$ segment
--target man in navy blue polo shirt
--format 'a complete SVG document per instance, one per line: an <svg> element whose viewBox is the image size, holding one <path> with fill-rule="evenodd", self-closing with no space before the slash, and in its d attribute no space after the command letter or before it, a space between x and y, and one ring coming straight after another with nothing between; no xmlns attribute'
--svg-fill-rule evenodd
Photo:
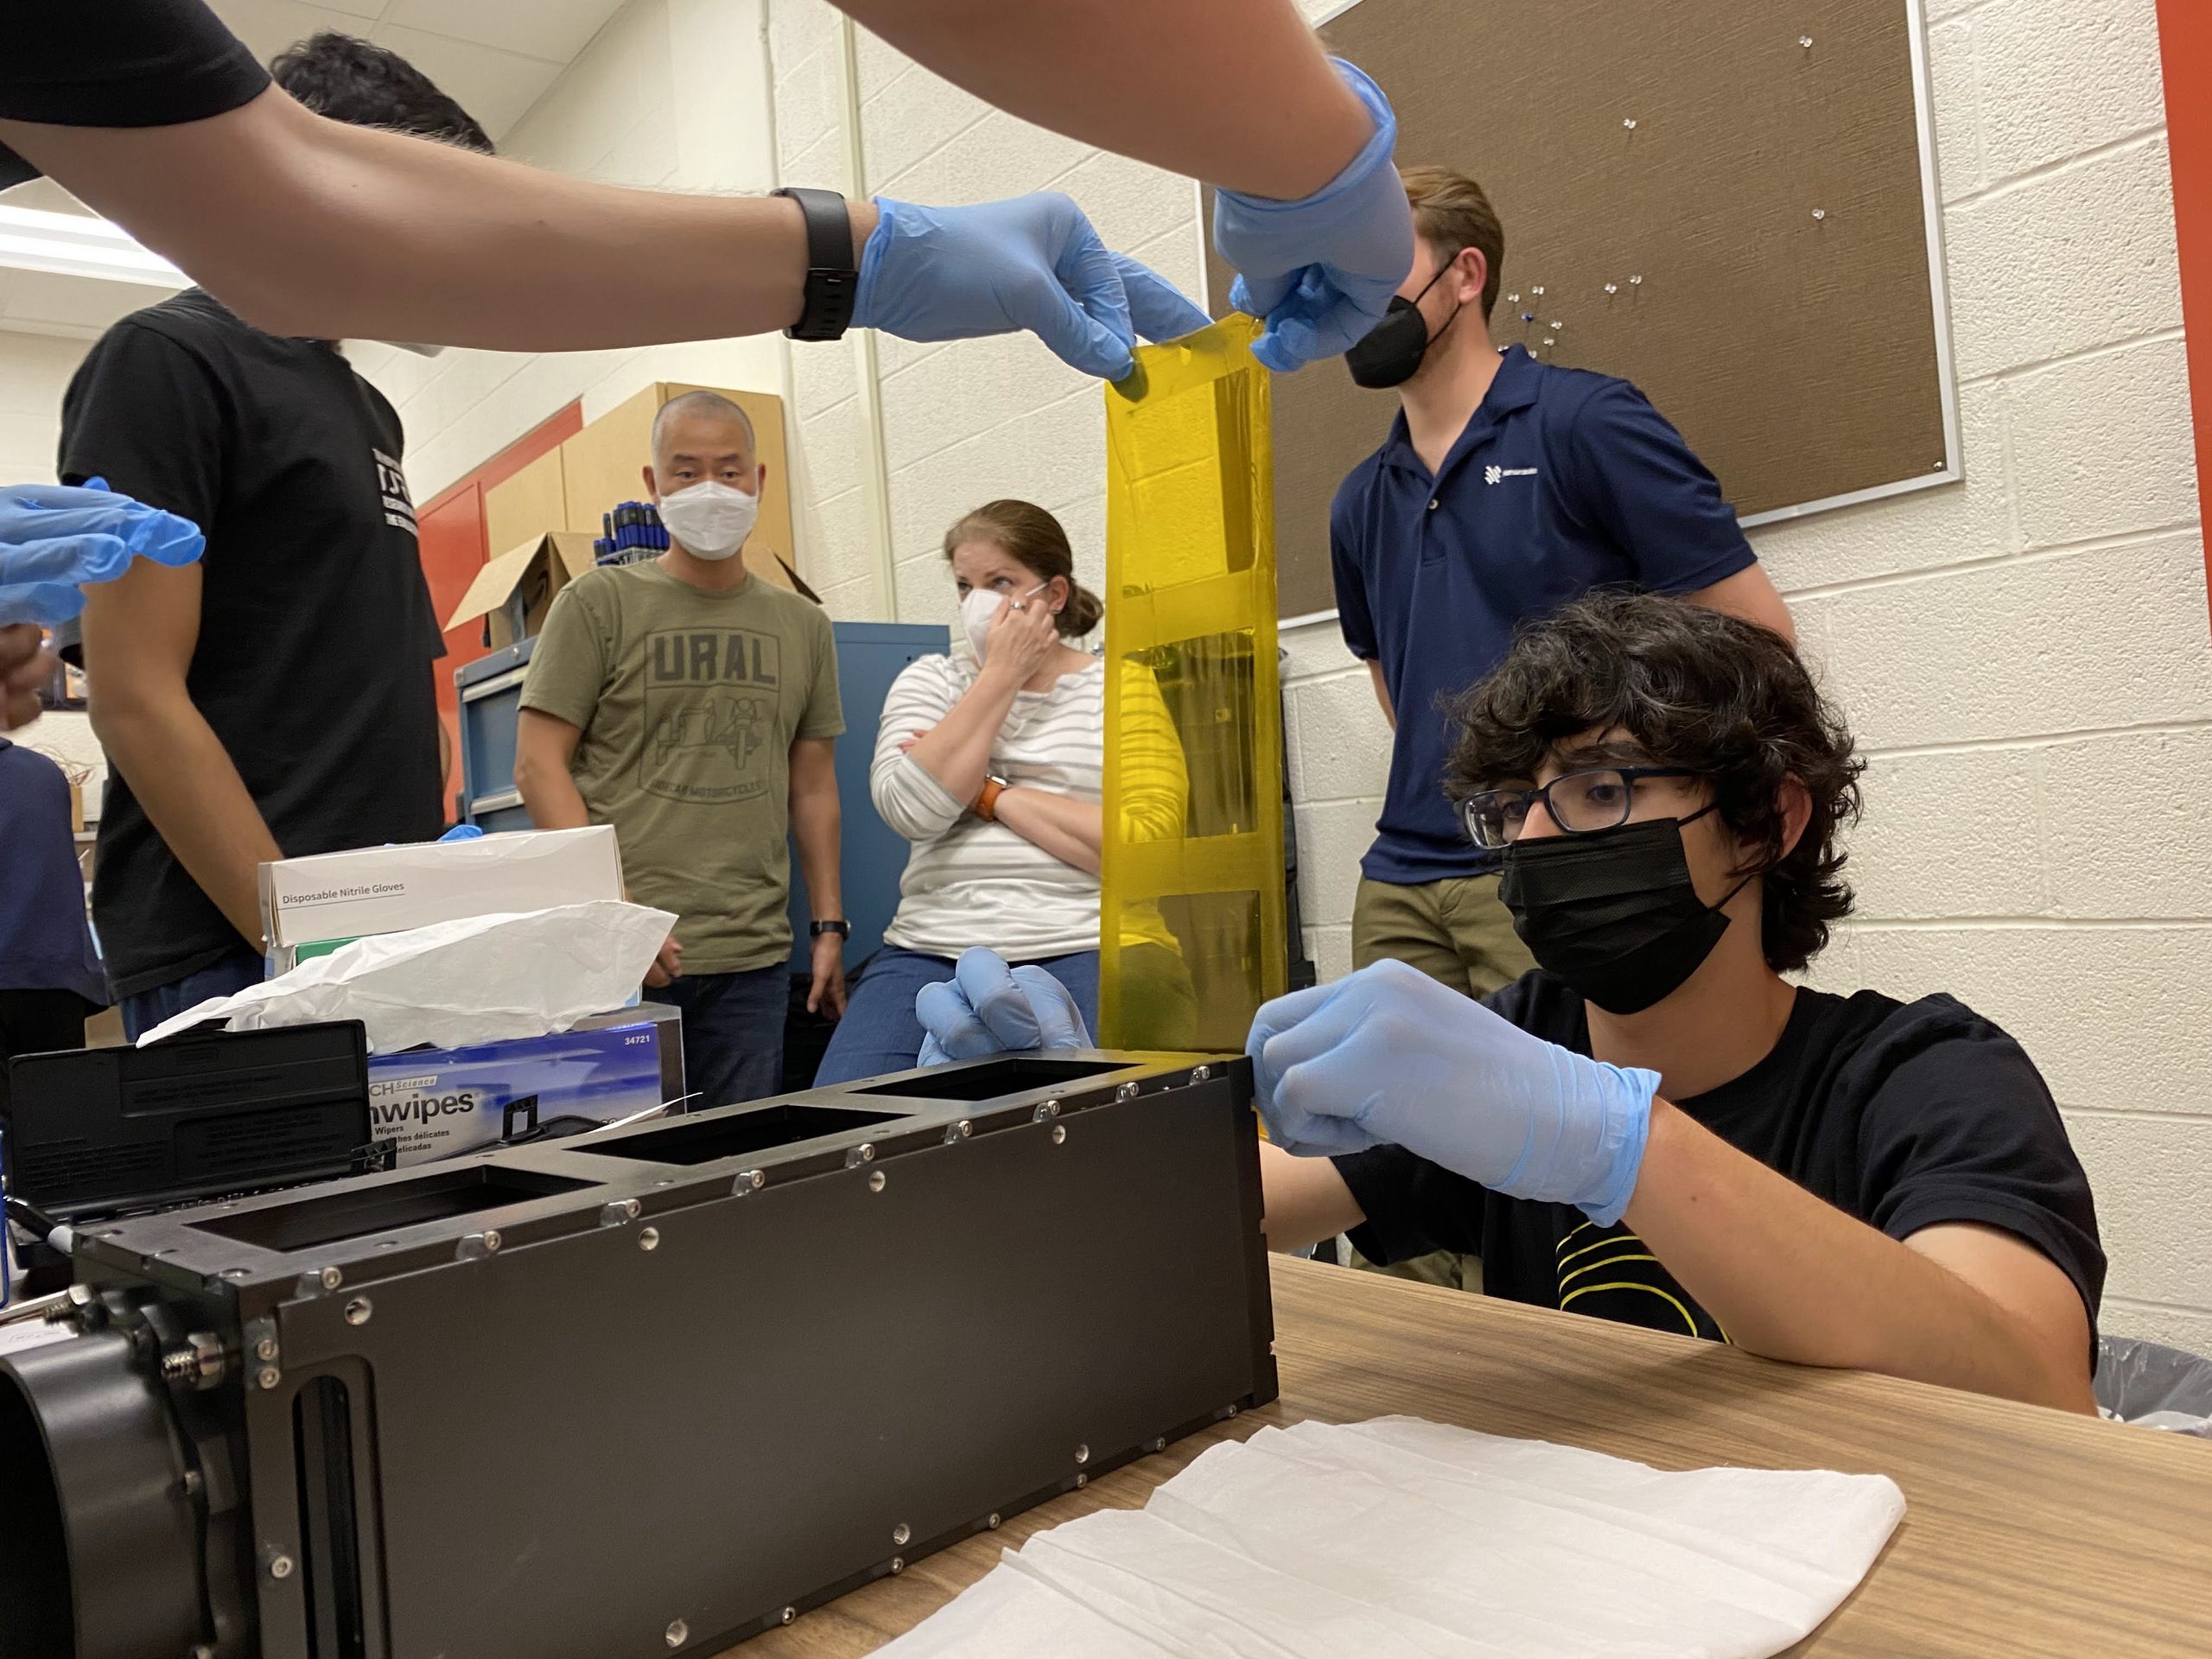
<svg viewBox="0 0 2212 1659"><path fill-rule="evenodd" d="M1632 587L1679 594L1791 635L1789 619L1713 478L1669 423L1625 380L1542 363L1518 345L1500 354L1488 327L1501 283L1503 232L1476 182L1440 168L1403 169L1419 233L1414 265L1387 317L1346 359L1360 385L1397 387L1402 408L1382 448L1352 471L1334 497L1331 526L1334 583L1345 643L1367 664L1395 737L1387 797L1359 885L1353 924L1354 966L1399 958L1471 996L1497 989L1534 965L1497 895L1497 858L1470 842L1442 788L1450 737L1441 704L1488 674L1503 658L1516 626L1599 587Z"/></svg>
<svg viewBox="0 0 2212 1659"><path fill-rule="evenodd" d="M1498 895L1497 855L1471 843L1443 789L1452 735L1443 707L1498 665L1522 621L1547 615L1596 588L1632 587L1684 596L1792 636L1789 617L1709 472L1645 397L1624 379L1542 363L1517 344L1500 353L1488 326L1501 286L1504 235L1492 207L1474 181L1439 167L1402 169L1418 231L1414 264L1384 321L1346 355L1356 382L1399 390L1402 409L1381 448L1351 472L1332 504L1332 558L1342 633L1353 653L1366 662L1395 738L1386 798L1357 892L1352 931L1354 967L1395 958L1472 997L1507 986L1535 965ZM1479 1262L1442 1253L1399 1265L1397 1274L1478 1290Z"/></svg>

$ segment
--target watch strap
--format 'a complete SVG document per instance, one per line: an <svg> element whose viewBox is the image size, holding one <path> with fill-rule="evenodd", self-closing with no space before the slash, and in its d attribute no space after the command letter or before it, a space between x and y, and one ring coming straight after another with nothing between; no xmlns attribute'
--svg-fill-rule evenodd
<svg viewBox="0 0 2212 1659"><path fill-rule="evenodd" d="M856 297L857 271L853 254L851 219L846 199L837 192L802 187L785 187L771 194L794 200L801 209L806 231L807 264L800 319L784 332L791 339L808 341L830 341L842 338L849 325Z"/></svg>
<svg viewBox="0 0 2212 1659"><path fill-rule="evenodd" d="M842 938L850 938L851 925L849 919L836 918L813 921L810 925L810 937L817 938L833 933Z"/></svg>
<svg viewBox="0 0 2212 1659"><path fill-rule="evenodd" d="M978 817L988 822L997 822L995 808L998 798L1007 785L1004 779L995 777L988 777L977 798L975 809Z"/></svg>

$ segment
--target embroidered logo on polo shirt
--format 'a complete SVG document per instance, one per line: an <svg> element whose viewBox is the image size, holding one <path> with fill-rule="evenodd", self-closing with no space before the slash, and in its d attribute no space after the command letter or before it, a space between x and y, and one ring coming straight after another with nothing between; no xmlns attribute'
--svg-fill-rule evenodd
<svg viewBox="0 0 2212 1659"><path fill-rule="evenodd" d="M1484 478L1486 485L1495 486L1505 479L1522 477L1532 477L1537 475L1538 470L1535 467L1505 467L1491 464L1484 468Z"/></svg>

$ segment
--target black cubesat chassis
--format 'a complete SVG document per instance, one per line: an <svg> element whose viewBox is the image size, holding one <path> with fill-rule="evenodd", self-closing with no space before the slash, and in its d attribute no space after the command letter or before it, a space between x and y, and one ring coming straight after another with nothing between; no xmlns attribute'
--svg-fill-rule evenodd
<svg viewBox="0 0 2212 1659"><path fill-rule="evenodd" d="M1079 1052L903 1074L609 1134L137 1220L79 1235L78 1274L95 1334L0 1362L42 1408L69 1551L79 1659L626 1659L719 1650L1277 1392L1248 1061Z"/></svg>

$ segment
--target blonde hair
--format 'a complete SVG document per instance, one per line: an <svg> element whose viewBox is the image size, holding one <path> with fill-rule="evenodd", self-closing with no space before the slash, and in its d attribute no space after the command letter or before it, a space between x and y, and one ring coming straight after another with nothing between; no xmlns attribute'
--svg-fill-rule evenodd
<svg viewBox="0 0 2212 1659"><path fill-rule="evenodd" d="M1479 185L1465 175L1444 168L1423 165L1400 168L1400 175L1414 211L1417 232L1446 262L1471 246L1484 256L1487 273L1480 302L1484 319L1489 319L1501 289L1504 251L1503 229L1493 207Z"/></svg>

